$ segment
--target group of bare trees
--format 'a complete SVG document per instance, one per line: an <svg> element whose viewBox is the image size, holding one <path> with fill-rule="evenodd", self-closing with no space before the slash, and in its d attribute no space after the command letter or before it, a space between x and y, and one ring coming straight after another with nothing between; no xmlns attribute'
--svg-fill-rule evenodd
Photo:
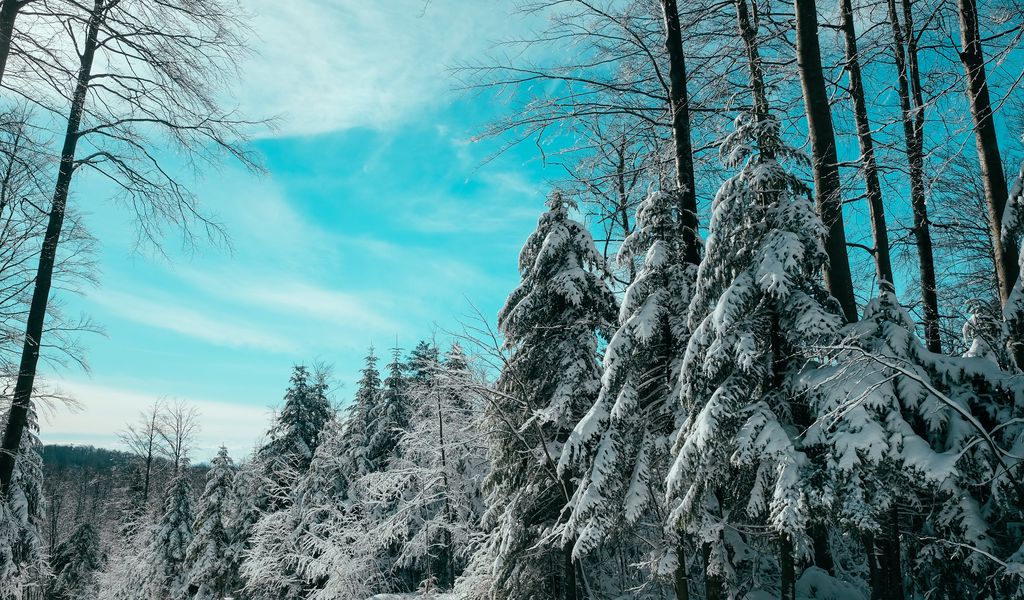
<svg viewBox="0 0 1024 600"><path fill-rule="evenodd" d="M74 183L83 176L92 178L109 198L82 198L83 206L109 200L137 223L140 242L160 243L168 226L181 231L185 243L224 235L219 225L205 216L189 186L196 173L209 163L230 159L252 169L259 168L244 144L251 123L223 103L223 89L236 77L240 60L248 53L243 7L233 0L201 0L186 2L150 2L142 0L4 0L0 9L0 95L3 113L0 152L0 217L4 227L0 239L0 308L3 319L4 376L13 382L0 450L0 488L7 495L37 384L38 361L60 358L44 348L61 348L82 359L73 344L74 333L91 324L63 321L54 310L61 281L92 276L89 249L93 242L75 217Z"/></svg>
<svg viewBox="0 0 1024 600"><path fill-rule="evenodd" d="M539 0L520 5L531 16L544 15L546 24L530 36L504 40L493 58L462 66L456 71L471 89L501 89L512 98L514 109L483 132L513 142L534 139L543 150L542 159L566 170L560 184L578 195L607 241L609 254L632 228L632 212L651 187L670 183L684 191L685 202L706 209L721 174L716 151L718 141L738 111L773 108L782 134L807 150L812 160L804 176L812 180L819 211L829 230L826 244L830 260L824 278L850 321L881 280L888 281L920 318L923 337L932 351L963 349L959 331L970 294L990 303L1004 302L1017 277L1016 241L1003 233L1002 216L1007 200L1007 173L1014 173L1020 145L1016 122L1000 122L998 110L1012 98L1019 80L1021 24L1016 0L986 2L937 0L840 1L835 4L809 1L746 0L686 3L679 8L673 1ZM946 253L958 226L970 217L949 207L953 185L985 204L986 236L969 235L987 248L974 271L993 273L994 288L959 287L964 255ZM999 143L1011 150L1012 159L1004 162ZM965 169L964 176L949 180L953 168ZM539 80L545 82L543 95L535 94ZM630 272L617 274L628 284Z"/></svg>

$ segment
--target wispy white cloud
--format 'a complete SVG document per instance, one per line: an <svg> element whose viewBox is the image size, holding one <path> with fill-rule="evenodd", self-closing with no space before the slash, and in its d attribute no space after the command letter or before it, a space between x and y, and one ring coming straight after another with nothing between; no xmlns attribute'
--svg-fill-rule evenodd
<svg viewBox="0 0 1024 600"><path fill-rule="evenodd" d="M103 289L89 295L90 299L121 317L142 324L173 332L219 346L242 348L251 348L280 353L294 353L297 349L296 344L287 338L266 330L256 324L209 314L169 299L160 299L156 296L148 297L136 294L108 289Z"/></svg>
<svg viewBox="0 0 1024 600"><path fill-rule="evenodd" d="M399 325L379 308L386 304L386 299L375 292L353 293L330 288L299 279L292 275L265 271L258 273L247 273L236 267L228 271L215 273L190 269L177 271L182 278L205 292L230 301L236 305L243 305L271 312L283 318L315 319L320 322L345 325L359 331L374 330L393 331Z"/></svg>
<svg viewBox="0 0 1024 600"><path fill-rule="evenodd" d="M159 390L149 389L144 392L128 387L65 379L50 382L60 393L75 400L79 406L58 405L42 413L42 438L45 443L64 443L87 444L119 449L118 432L127 424L136 420L138 412L158 400L167 399ZM270 410L265 407L218 402L203 399L179 398L199 410L201 417L201 429L192 457L194 461L205 461L212 457L220 445L226 445L236 458L241 458L251 450L260 433L266 429L269 422Z"/></svg>
<svg viewBox="0 0 1024 600"><path fill-rule="evenodd" d="M441 100L452 84L445 71L454 62L467 59L485 49L489 41L480 31L501 31L501 23L507 19L507 10L490 2L459 0L390 0L386 2L361 0L249 0L248 6L255 16L254 27L260 37L257 55L245 68L246 77L241 99L244 108L257 114L282 116L280 135L307 135L354 127L382 127L392 125Z"/></svg>

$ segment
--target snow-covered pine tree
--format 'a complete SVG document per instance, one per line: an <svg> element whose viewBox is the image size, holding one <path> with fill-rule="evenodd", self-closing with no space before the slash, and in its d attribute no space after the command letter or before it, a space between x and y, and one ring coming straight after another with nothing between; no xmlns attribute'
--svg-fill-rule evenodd
<svg viewBox="0 0 1024 600"><path fill-rule="evenodd" d="M237 504L233 510L235 544L243 555L240 570L244 582L241 594L245 599L300 598L303 593L303 583L294 569L280 573L280 580L267 580L265 571L258 566L271 561L295 561L295 552L280 555L286 545L297 539L294 530L297 514L290 509L298 483L308 470L324 433L335 420L335 412L328 397L328 374L324 371L311 372L304 365L294 367L284 404L268 434L269 441L257 450L254 459L240 470L236 478Z"/></svg>
<svg viewBox="0 0 1024 600"><path fill-rule="evenodd" d="M411 383L421 382L433 377L440 359L438 348L429 342L421 339L410 353L407 363L408 379Z"/></svg>
<svg viewBox="0 0 1024 600"><path fill-rule="evenodd" d="M192 526L194 516L192 507L193 495L190 467L187 459L183 459L170 483L164 503L164 508L157 524L153 527L150 541L146 552L141 561L149 572L143 583L141 598L156 598L172 600L185 600L190 598L186 562L187 551L194 537Z"/></svg>
<svg viewBox="0 0 1024 600"><path fill-rule="evenodd" d="M289 491L297 479L308 467L318 445L320 434L326 423L334 418L334 411L328 398L327 372L312 372L303 365L294 366L290 381L290 385L284 396L284 404L268 434L269 441L258 451L259 462L267 469L266 475L275 489L276 503L286 499Z"/></svg>
<svg viewBox="0 0 1024 600"><path fill-rule="evenodd" d="M382 392L382 384L377 366L377 358L373 347L371 346L365 360L356 392L352 403L347 410L343 421L344 435L344 446L342 450L349 463L345 469L345 480L350 481L373 470L376 466L369 463L368 455L373 412L381 400Z"/></svg>
<svg viewBox="0 0 1024 600"><path fill-rule="evenodd" d="M366 459L369 471L377 471L385 469L388 463L394 457L402 432L408 427L410 408L406 387L407 383L401 358L401 350L396 346L392 352L391 362L387 366L387 376L384 381L379 401L373 406L370 413Z"/></svg>
<svg viewBox="0 0 1024 600"><path fill-rule="evenodd" d="M230 548L231 554L225 558L228 564L228 570L236 576L239 587L235 592L235 599L248 600L252 597L246 591L247 582L243 572L244 563L251 554L254 531L264 513L271 505L271 482L265 475L267 468L262 465L257 450L235 472L228 510L228 521L233 543Z"/></svg>
<svg viewBox="0 0 1024 600"><path fill-rule="evenodd" d="M241 567L241 573L245 583L243 597L252 600L302 600L306 594L306 581L298 569L298 562L304 553L299 544L301 518L304 506L296 505L295 497L302 481L301 476L294 489L288 492L287 502L280 508L264 513L253 526L248 541L249 547Z"/></svg>
<svg viewBox="0 0 1024 600"><path fill-rule="evenodd" d="M334 427L320 446L308 471L297 488L297 498L293 506L298 510L294 521L299 551L294 567L305 583L308 600L335 600L341 598L365 598L386 590L386 578L376 552L377 542L369 536L366 516L359 506L359 500L355 493L357 487L351 480L351 463L347 455L349 441L343 427Z"/></svg>
<svg viewBox="0 0 1024 600"><path fill-rule="evenodd" d="M415 368L418 375L411 378L408 393L413 408L409 429L399 439L398 451L386 470L362 476L356 486L362 512L368 518L368 536L383 564L390 564L393 578L409 589L451 589L468 560L471 536L476 531L481 511L479 481L484 473L485 458L478 438L480 412L479 390L484 386L473 378L461 348L456 348L448 355L449 361L440 362L435 348L422 355Z"/></svg>
<svg viewBox="0 0 1024 600"><path fill-rule="evenodd" d="M675 458L667 480L669 497L678 500L671 519L695 538L703 550L709 598L718 595L721 584L738 597L753 589L774 589L785 600L795 597L796 563L811 554L810 530L814 516L807 513L808 459L797 437L815 418L792 392L795 377L815 346L834 337L842 322L837 303L823 290L819 274L826 258L823 246L825 230L803 185L777 161L802 155L778 143L777 124L768 114L742 114L737 118L734 129L720 148L727 165L741 169L721 186L714 200L704 258L698 272L688 317L691 334L681 369L681 403L686 416L674 447Z"/></svg>
<svg viewBox="0 0 1024 600"><path fill-rule="evenodd" d="M1003 307L1003 314L1007 327L1008 350L1014 361L1014 369L1019 372L1024 370L1024 364L1019 364L1024 358L1024 278L1019 276ZM1018 248L1024 241L1024 163L1022 163L1019 173L1010 188L1006 205L1004 210L1001 233L1003 238L1016 240ZM1024 265L1024 252L1020 252L1018 260L1019 265Z"/></svg>
<svg viewBox="0 0 1024 600"><path fill-rule="evenodd" d="M647 573L633 573L635 578L627 586L645 582L651 574L672 576L680 562L680 541L661 539L668 510L664 500L664 479L669 469L671 437L676 428L680 363L688 336L686 316L697 268L686 264L674 209L679 203L671 194L659 191L651 193L637 209L634 229L617 254L619 262L633 264L643 259L632 284L626 289L619 315L619 326L605 350L601 391L587 414L576 426L561 455L559 469L575 468L582 476L571 504L572 509L563 538L576 539L574 555L579 560L608 543L621 555L627 555L630 565L643 564ZM685 573L679 574L685 586Z"/></svg>
<svg viewBox="0 0 1024 600"><path fill-rule="evenodd" d="M350 453L354 439L349 438L349 424L338 424L329 428L307 472L296 487L291 519L295 540L287 542L297 549L293 551L294 561L277 568L277 572L295 572L304 582L307 597L314 599L369 596L376 591L382 591L384 578L375 551L377 543L366 534L366 516L356 495ZM286 532L282 538L291 540L291 532Z"/></svg>
<svg viewBox="0 0 1024 600"><path fill-rule="evenodd" d="M137 465L133 464L127 468L125 476L125 483L123 496L117 507L118 519L117 543L122 546L129 545L135 537L139 530L145 526L148 517L145 496L145 482L143 470Z"/></svg>
<svg viewBox="0 0 1024 600"><path fill-rule="evenodd" d="M235 468L226 448L222 446L211 463L211 467L207 474L207 482L198 504L195 521L192 527L194 536L188 548L186 558L188 597L193 600L221 600L237 587L237 573L232 570L232 557L238 553L233 546L237 541L231 533L228 512L232 493Z"/></svg>
<svg viewBox="0 0 1024 600"><path fill-rule="evenodd" d="M492 467L486 481L488 507L483 520L489 536L475 559L491 561L492 597L501 599L544 598L579 598L576 564L571 555L573 543L560 541L565 508L574 491L574 473L558 474L557 465L562 448L571 431L594 402L601 385L597 333L608 335L616 316L616 300L604 281L605 265L586 227L569 217L574 206L557 191L551 194L545 211L520 254L519 267L522 279L500 312L498 324L510 357L498 380L493 402L488 405L484 430L492 432L489 455Z"/></svg>
<svg viewBox="0 0 1024 600"><path fill-rule="evenodd" d="M15 464L11 487L7 498L0 498L0 600L19 600L32 591L45 589L46 581L50 574L46 546L42 537L44 513L43 472L37 413L32 404L27 417L27 422ZM7 422L6 414L0 423Z"/></svg>
<svg viewBox="0 0 1024 600"><path fill-rule="evenodd" d="M99 536L94 526L86 521L77 527L70 537L57 546L52 562L53 566L53 576L47 596L50 600L95 600L99 598L98 582L97 578L105 563Z"/></svg>
<svg viewBox="0 0 1024 600"><path fill-rule="evenodd" d="M1021 457L1024 453L1024 384L986 356L952 357L930 352L915 333L916 325L890 291L868 303L863 320L844 329L844 338L822 366L805 372L804 387L821 419L806 431L806 446L818 446L824 464L818 476L819 497L812 503L817 511L833 515L836 530L859 534L868 550L869 581L873 598L1017 598L1024 589L1024 535L1017 524L1024 522L1024 490L1021 486Z"/></svg>

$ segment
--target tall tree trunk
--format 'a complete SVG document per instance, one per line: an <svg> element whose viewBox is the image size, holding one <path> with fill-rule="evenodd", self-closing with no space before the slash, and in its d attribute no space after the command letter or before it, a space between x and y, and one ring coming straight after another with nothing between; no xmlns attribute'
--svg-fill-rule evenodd
<svg viewBox="0 0 1024 600"><path fill-rule="evenodd" d="M894 504L891 508L889 515L884 520L887 524L887 533L881 541L881 578L884 588L880 597L890 600L903 600L905 596L903 586L902 561L898 507Z"/></svg>
<svg viewBox="0 0 1024 600"><path fill-rule="evenodd" d="M990 226L991 238L1001 303L1004 307L1019 275L1018 260L1019 249L1016 240L1002 235L1002 219L1008 197L1007 183L1005 179L988 87L983 49L981 43L976 0L958 0L962 48L960 52L960 58L965 69L970 106L975 132L975 142L981 170ZM1019 368L1024 368L1024 350L1021 332L1011 331L1011 343L1015 360Z"/></svg>
<svg viewBox="0 0 1024 600"><path fill-rule="evenodd" d="M937 286L924 183L924 108L920 82L915 34L913 29L909 3L903 2L905 23L901 26L894 0L888 0L888 14L893 33L894 56L898 78L898 90L909 170L911 199L915 241L918 252L925 338L926 346L933 352L941 352L941 342L939 332L939 316L937 298Z"/></svg>
<svg viewBox="0 0 1024 600"><path fill-rule="evenodd" d="M847 250L845 228L842 211L842 198L834 129L821 61L815 0L795 0L796 40L798 64L812 149L817 210L827 229L825 248L829 260L824 270L824 278L827 289L837 299L848 322L856 322L858 316ZM830 572L834 569L827 537L821 527L815 527L811 531L816 565Z"/></svg>
<svg viewBox="0 0 1024 600"><path fill-rule="evenodd" d="M850 93L853 105L861 159L861 166L865 182L866 197L868 202L874 247L874 259L880 290L886 282L894 290L894 280L884 206L874 149L870 123L867 108L857 45L857 37L851 0L840 0L840 10L842 17L842 25L845 41L846 70L849 78Z"/></svg>
<svg viewBox="0 0 1024 600"><path fill-rule="evenodd" d="M780 596L780 600L796 600L796 574L793 544L790 536L786 534L781 534L779 542L781 578Z"/></svg>
<svg viewBox="0 0 1024 600"><path fill-rule="evenodd" d="M695 265L700 262L700 249L698 231L698 210L696 196L689 105L687 87L687 76L680 24L676 0L662 0L666 31L666 49L669 59L669 90L676 169L676 183L680 200L679 209L679 223L683 237L684 259L687 263Z"/></svg>
<svg viewBox="0 0 1024 600"><path fill-rule="evenodd" d="M75 168L75 158L80 126L89 85L99 30L106 0L94 0L94 7L90 17L60 159L60 164L38 265L36 279L28 316L21 360L11 408L0 448L0 490L5 496L9 493L14 467L32 400L32 394L39 356L56 255L64 219L69 189Z"/></svg>
<svg viewBox="0 0 1024 600"><path fill-rule="evenodd" d="M676 184L679 201L678 212L678 223L683 244L683 260L692 265L698 265L700 261L700 246L698 232L698 211L696 194L685 54L682 42L681 28L676 0L661 0L666 31L665 46L669 61L669 91L676 171ZM674 589L677 600L689 600L689 581L685 562L684 545L680 542L677 546L677 565L674 575Z"/></svg>
<svg viewBox="0 0 1024 600"><path fill-rule="evenodd" d="M822 66L818 36L818 26L815 0L795 0L796 42L799 70L812 148L815 191L818 211L828 231L825 244L829 262L824 271L825 282L828 289L839 302L847 321L854 322L858 317L847 250L845 228L842 212L842 199L835 136Z"/></svg>
<svg viewBox="0 0 1024 600"><path fill-rule="evenodd" d="M450 526L455 522L451 508L450 498L448 493L449 487L447 468L447 456L444 429L442 398L442 393L435 382L435 395L438 414L438 436L442 473L442 483L445 491L444 502L444 511L447 528L442 532L443 556L442 562L444 579L440 582L441 586L448 588L454 584L455 576L455 569L452 545L452 539Z"/></svg>
<svg viewBox="0 0 1024 600"><path fill-rule="evenodd" d="M0 5L0 82L1 84L5 73L12 44L16 19L22 7L26 4L26 0L2 0L2 5Z"/></svg>
<svg viewBox="0 0 1024 600"><path fill-rule="evenodd" d="M572 548L574 544L567 544L563 549L563 560L564 582L565 588L563 597L567 600L579 600L576 567L576 563L573 559L572 554Z"/></svg>
<svg viewBox="0 0 1024 600"><path fill-rule="evenodd" d="M770 114L757 35L757 25L751 19L746 0L735 0L738 28L743 41L748 64L749 84L751 90L754 120L761 125L758 129L757 140L761 154L768 158L775 158L778 144L777 131L768 121Z"/></svg>
<svg viewBox="0 0 1024 600"><path fill-rule="evenodd" d="M863 536L863 542L867 560L869 572L869 580L870 600L885 600L885 592L884 577L881 565L881 554L873 534L868 533Z"/></svg>

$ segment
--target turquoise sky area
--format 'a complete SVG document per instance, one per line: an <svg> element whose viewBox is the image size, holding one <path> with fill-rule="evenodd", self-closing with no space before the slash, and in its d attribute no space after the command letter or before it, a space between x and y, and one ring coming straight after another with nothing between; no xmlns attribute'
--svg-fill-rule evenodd
<svg viewBox="0 0 1024 600"><path fill-rule="evenodd" d="M116 445L116 432L154 399L183 400L195 404L204 416L197 461L224 443L236 454L245 453L266 429L271 409L280 403L293 364L323 362L334 365L339 403L349 398L369 345L386 354L395 343L407 350L419 340L456 328L474 305L491 317L517 281L517 252L541 213L549 177L532 146L513 150L487 163L497 143L470 139L504 108L491 97L457 92L446 68L476 58L520 22L510 17L509 8L483 2L402 0L379 3L359 0L304 0L287 3L257 0L254 26L262 42L237 89L237 102L253 116L280 116L275 130L259 130L252 146L262 157L268 173L258 177L232 165L209 171L194 185L205 209L227 227L232 247L206 246L187 252L172 229L159 250L136 244L137 231L129 213L109 200L112 191L94 178L79 177L71 201L98 241L99 286L86 286L81 296L65 294L66 312L87 314L105 329L105 335L84 335L91 370L51 367L46 377L57 389L81 403L78 410L59 405L44 411L43 437L46 442Z"/></svg>

